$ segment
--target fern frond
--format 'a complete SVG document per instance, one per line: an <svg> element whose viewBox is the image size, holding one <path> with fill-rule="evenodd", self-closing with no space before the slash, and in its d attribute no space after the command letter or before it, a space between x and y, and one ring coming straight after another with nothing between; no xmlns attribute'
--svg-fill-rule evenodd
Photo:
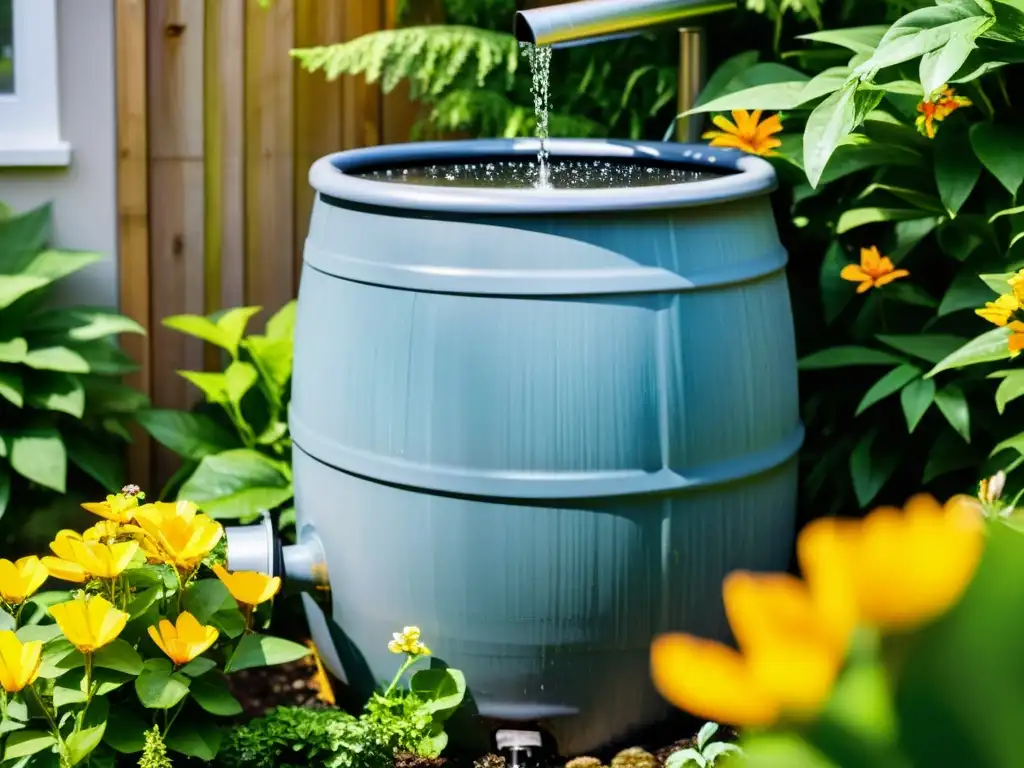
<svg viewBox="0 0 1024 768"><path fill-rule="evenodd" d="M469 131L478 136L511 138L532 137L535 131L536 121L533 106L516 104L501 93L489 90L457 89L447 93L434 104L426 122L431 127L442 132ZM553 113L550 117L550 132L552 136L601 137L608 135L605 126L584 117Z"/></svg>
<svg viewBox="0 0 1024 768"><path fill-rule="evenodd" d="M502 69L506 76L506 90L510 87L519 63L518 43L512 35L465 26L431 25L373 32L347 42L310 48L292 50L291 54L309 72L323 71L329 81L343 74L364 74L369 83L380 81L385 93L389 92L401 81L410 80L414 97L437 97L452 87L468 81L482 88L491 74ZM471 58L475 63L475 72L470 64Z"/></svg>

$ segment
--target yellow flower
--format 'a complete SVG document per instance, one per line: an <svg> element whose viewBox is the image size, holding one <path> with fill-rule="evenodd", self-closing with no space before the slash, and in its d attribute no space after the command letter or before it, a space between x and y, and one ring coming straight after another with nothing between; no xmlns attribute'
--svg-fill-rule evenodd
<svg viewBox="0 0 1024 768"><path fill-rule="evenodd" d="M944 84L928 99L924 100L917 105L917 111L920 113L915 122L918 131L929 138L934 138L938 127L936 124L944 120L959 108L973 105L969 98L955 95L955 91Z"/></svg>
<svg viewBox="0 0 1024 768"><path fill-rule="evenodd" d="M129 565L139 548L138 542L133 541L110 544L101 541L87 540L76 541L72 539L70 545L75 555L74 561L83 567L92 576L103 579L113 579L118 577Z"/></svg>
<svg viewBox="0 0 1024 768"><path fill-rule="evenodd" d="M755 110L749 114L746 110L732 110L733 122L721 115L714 116L711 121L721 130L704 132L702 139L710 139L710 146L736 148L748 153L764 156L775 154L771 151L783 143L773 135L782 131L780 116L776 114L761 121L761 110Z"/></svg>
<svg viewBox="0 0 1024 768"><path fill-rule="evenodd" d="M83 540L112 542L122 535L129 532L142 530L132 526L124 526L112 520L102 520L84 531L82 535Z"/></svg>
<svg viewBox="0 0 1024 768"><path fill-rule="evenodd" d="M218 578L225 584L233 598L240 603L252 606L258 605L272 598L280 590L281 582L280 577L273 577L257 572L245 572L241 571L230 573L221 565L215 565L213 569Z"/></svg>
<svg viewBox="0 0 1024 768"><path fill-rule="evenodd" d="M734 571L724 581L723 592L728 619L740 650L682 633L657 637L652 647L651 665L654 684L668 701L690 713L710 720L748 726L771 725L785 714L799 718L812 717L824 703L843 662L852 626L846 621L834 621L820 609L818 599L806 584L788 574L758 574Z"/></svg>
<svg viewBox="0 0 1024 768"><path fill-rule="evenodd" d="M138 498L134 495L127 495L123 494L107 495L105 502L85 503L81 505L85 510L109 520L122 524L132 522L135 510L138 506Z"/></svg>
<svg viewBox="0 0 1024 768"><path fill-rule="evenodd" d="M158 502L139 507L135 512L135 519L145 534L140 541L149 559L165 562L182 570L193 570L219 541L223 533L221 525L205 515L198 513L196 506L190 502L181 501L174 503Z"/></svg>
<svg viewBox="0 0 1024 768"><path fill-rule="evenodd" d="M1002 327L1007 325L1013 318L1016 312L1021 308L1018 300L1013 294L1005 294L1000 296L994 301L986 302L985 307L975 310L976 314L996 325Z"/></svg>
<svg viewBox="0 0 1024 768"><path fill-rule="evenodd" d="M19 559L15 562L0 558L0 596L9 604L16 605L21 603L37 591L48 578L49 573L38 557L30 556Z"/></svg>
<svg viewBox="0 0 1024 768"><path fill-rule="evenodd" d="M38 675L41 663L42 641L30 641L23 644L12 631L0 631L0 686L9 694L17 693L34 682Z"/></svg>
<svg viewBox="0 0 1024 768"><path fill-rule="evenodd" d="M1012 290L1013 294L1019 303L1024 301L1024 269L1022 269L1007 281Z"/></svg>
<svg viewBox="0 0 1024 768"><path fill-rule="evenodd" d="M388 648L392 653L401 654L408 654L412 656L430 655L431 651L420 641L421 633L420 628L413 626L406 626L401 633L393 633L393 639L388 643Z"/></svg>
<svg viewBox="0 0 1024 768"><path fill-rule="evenodd" d="M102 596L80 597L71 601L51 606L49 611L66 638L83 653L90 653L106 645L118 637L130 615L117 609Z"/></svg>
<svg viewBox="0 0 1024 768"><path fill-rule="evenodd" d="M1005 471L999 470L996 474L988 478L982 479L979 484L978 495L979 500L986 504L993 504L1001 498L1005 485L1007 477Z"/></svg>
<svg viewBox="0 0 1024 768"><path fill-rule="evenodd" d="M1024 322L1018 321L1012 321L1008 326L1012 332L1008 340L1008 345L1011 357L1016 357L1024 347Z"/></svg>
<svg viewBox="0 0 1024 768"><path fill-rule="evenodd" d="M895 280L910 275L909 271L902 269L895 269L893 263L889 257L881 255L876 245L869 248L861 248L860 264L848 264L841 270L840 277L845 280L861 283L857 286L857 293L863 293L872 288L879 288Z"/></svg>
<svg viewBox="0 0 1024 768"><path fill-rule="evenodd" d="M165 619L160 621L158 625L149 627L147 632L156 645L177 665L182 665L191 661L209 649L218 638L218 630L211 626L202 626L191 613L183 612L178 617L175 625Z"/></svg>
<svg viewBox="0 0 1024 768"><path fill-rule="evenodd" d="M56 557L46 556L40 560L51 576L63 580L78 583L83 583L88 579L89 574L83 565L77 562L76 555L70 542L81 541L83 537L75 531L63 530L58 532L50 547Z"/></svg>

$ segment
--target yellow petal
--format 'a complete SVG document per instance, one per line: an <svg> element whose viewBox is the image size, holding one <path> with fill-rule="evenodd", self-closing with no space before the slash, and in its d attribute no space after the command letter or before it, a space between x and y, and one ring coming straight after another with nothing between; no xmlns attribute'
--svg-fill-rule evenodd
<svg viewBox="0 0 1024 768"><path fill-rule="evenodd" d="M778 113L767 118L757 126L755 134L755 141L762 142L768 139L774 134L782 131L782 127L781 120Z"/></svg>
<svg viewBox="0 0 1024 768"><path fill-rule="evenodd" d="M37 678L41 662L42 643L38 641L31 641L23 644L12 631L1 631L0 636L0 686L8 693L16 693L32 683Z"/></svg>
<svg viewBox="0 0 1024 768"><path fill-rule="evenodd" d="M745 152L750 152L752 147L744 140L737 136L729 134L721 134L710 142L710 146L715 147L740 149Z"/></svg>
<svg viewBox="0 0 1024 768"><path fill-rule="evenodd" d="M851 582L850 569L854 566L851 560L851 540L858 530L856 521L828 517L815 520L802 529L797 540L797 557L801 572L825 629L838 645L842 645L850 636L859 621L855 590Z"/></svg>
<svg viewBox="0 0 1024 768"><path fill-rule="evenodd" d="M1009 338L1008 343L1008 347L1011 352L1015 354L1020 352L1024 347L1024 333L1014 333Z"/></svg>
<svg viewBox="0 0 1024 768"><path fill-rule="evenodd" d="M165 640L165 636L173 633L173 627L168 620L163 619L157 625L148 627L147 632L149 636L161 651L163 651L166 655L171 656L169 649L169 642Z"/></svg>
<svg viewBox="0 0 1024 768"><path fill-rule="evenodd" d="M870 247L861 249L861 267L869 274L874 276L878 271L882 258L876 245Z"/></svg>
<svg viewBox="0 0 1024 768"><path fill-rule="evenodd" d="M756 119L745 110L733 110L731 114L738 130L738 135L745 139L750 139L754 136L756 129Z"/></svg>
<svg viewBox="0 0 1024 768"><path fill-rule="evenodd" d="M88 574L82 566L74 562L55 557L46 556L41 559L42 564L45 566L49 574L55 578L66 581L77 583L83 583L88 579Z"/></svg>
<svg viewBox="0 0 1024 768"><path fill-rule="evenodd" d="M115 608L111 604L101 597L93 597L90 602L89 609L90 622L93 630L97 648L107 645L119 635L126 625L129 615Z"/></svg>
<svg viewBox="0 0 1024 768"><path fill-rule="evenodd" d="M90 629L87 608L87 601L83 598L70 601L50 606L49 612L66 638L81 651L90 652L95 649L94 638Z"/></svg>
<svg viewBox="0 0 1024 768"><path fill-rule="evenodd" d="M840 275L841 279L856 282L860 282L872 279L859 265L853 264L848 264L842 268Z"/></svg>
<svg viewBox="0 0 1024 768"><path fill-rule="evenodd" d="M218 565L214 567L215 573L227 587L232 596L239 602L251 605L258 605L272 598L280 588L280 579L255 572L242 572L228 573L222 566Z"/></svg>
<svg viewBox="0 0 1024 768"><path fill-rule="evenodd" d="M876 278L874 282L876 287L881 287L892 282L894 280L909 276L909 271L904 269L897 269Z"/></svg>
<svg viewBox="0 0 1024 768"><path fill-rule="evenodd" d="M862 294L871 289L874 285L874 281L870 278L859 285L856 290L857 294Z"/></svg>
<svg viewBox="0 0 1024 768"><path fill-rule="evenodd" d="M742 656L734 650L723 645L682 634L672 634L656 638L651 648L651 668L654 685L663 697L673 705L705 720L744 726L763 726L773 724L781 714L778 704L750 672Z"/></svg>
<svg viewBox="0 0 1024 768"><path fill-rule="evenodd" d="M737 125L730 121L723 115L716 115L712 117L712 123L722 131L728 134L738 134L739 132Z"/></svg>

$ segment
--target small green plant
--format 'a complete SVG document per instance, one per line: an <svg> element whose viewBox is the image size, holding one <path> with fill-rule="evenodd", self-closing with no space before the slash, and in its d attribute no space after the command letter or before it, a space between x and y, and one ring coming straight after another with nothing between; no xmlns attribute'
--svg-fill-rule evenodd
<svg viewBox="0 0 1024 768"><path fill-rule="evenodd" d="M666 760L665 768L686 768L686 766L695 765L699 768L706 768L710 766L715 766L718 760L732 754L742 754L742 749L735 744L720 741L712 742L712 738L719 729L719 724L712 722L707 722L698 732L695 746L674 752Z"/></svg>
<svg viewBox="0 0 1024 768"><path fill-rule="evenodd" d="M124 485L123 451L130 437L125 425L133 411L149 404L144 395L118 382L117 378L138 368L116 344L116 334L145 332L136 322L113 311L94 307L49 307L52 294L60 280L105 258L97 253L51 249L52 215L49 205L16 216L0 204L0 517L13 505L22 510L40 507L69 489L69 463L109 492ZM5 533L17 531L11 520L4 520Z"/></svg>
<svg viewBox="0 0 1024 768"><path fill-rule="evenodd" d="M292 519L291 441L287 423L293 355L293 335L296 305L293 300L268 320L265 334L245 334L249 320L262 309L258 307L233 308L211 316L181 315L165 318L163 325L217 346L226 353L228 364L223 372L182 371L178 373L202 391L207 402L192 412L154 409L139 412L135 418L152 437L182 457L184 464L160 495L192 500L213 518L252 521L264 510L282 509L282 525Z"/></svg>
<svg viewBox="0 0 1024 768"><path fill-rule="evenodd" d="M391 768L397 753L407 753L422 758L438 758L449 740L443 726L462 703L466 689L464 676L458 670L436 667L420 670L410 677L407 690L400 684L412 666L431 653L420 641L418 628L406 627L389 645L390 650L405 657L393 680L383 691L374 693L358 718L337 710L311 710L296 708L280 708L233 731L217 760L223 768L285 768L291 766L321 765L325 768Z"/></svg>

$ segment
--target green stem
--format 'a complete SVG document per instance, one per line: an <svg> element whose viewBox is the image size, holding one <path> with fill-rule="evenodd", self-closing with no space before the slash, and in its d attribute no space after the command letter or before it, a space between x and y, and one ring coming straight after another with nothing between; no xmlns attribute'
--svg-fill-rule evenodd
<svg viewBox="0 0 1024 768"><path fill-rule="evenodd" d="M989 119L994 119L995 115L995 111L994 106L981 85L980 81L976 81L973 83L974 89L980 98L983 109Z"/></svg>
<svg viewBox="0 0 1024 768"><path fill-rule="evenodd" d="M176 578L178 587L176 596L177 610L179 615L182 611L182 603L184 587L180 573L175 565L171 566Z"/></svg>
<svg viewBox="0 0 1024 768"><path fill-rule="evenodd" d="M26 601L19 604L15 612L15 622L16 626L20 626L22 613L25 607Z"/></svg>
<svg viewBox="0 0 1024 768"><path fill-rule="evenodd" d="M84 684L86 696L85 706L79 713L77 718L78 728L80 728L84 719L85 714L88 710L94 693L94 689L92 679L92 674L93 660L92 653L84 653L85 665Z"/></svg>
<svg viewBox="0 0 1024 768"><path fill-rule="evenodd" d="M161 736L166 737L173 726L176 720L184 708L187 698L186 696L179 705L174 713L166 723ZM166 717L166 709L165 711L165 719Z"/></svg>
<svg viewBox="0 0 1024 768"><path fill-rule="evenodd" d="M51 728L53 734L60 748L61 754L66 754L66 745L60 733L59 728L56 722L39 694L31 684L25 689L33 695L39 707L42 711Z"/></svg>
<svg viewBox="0 0 1024 768"><path fill-rule="evenodd" d="M996 71L996 79L1000 89L1001 94L1008 109L1013 107L1011 101L1002 72Z"/></svg>
<svg viewBox="0 0 1024 768"><path fill-rule="evenodd" d="M407 655L403 664L399 669L396 675L389 686L385 691L384 696L387 697L391 695L405 673L417 660L416 656Z"/></svg>

